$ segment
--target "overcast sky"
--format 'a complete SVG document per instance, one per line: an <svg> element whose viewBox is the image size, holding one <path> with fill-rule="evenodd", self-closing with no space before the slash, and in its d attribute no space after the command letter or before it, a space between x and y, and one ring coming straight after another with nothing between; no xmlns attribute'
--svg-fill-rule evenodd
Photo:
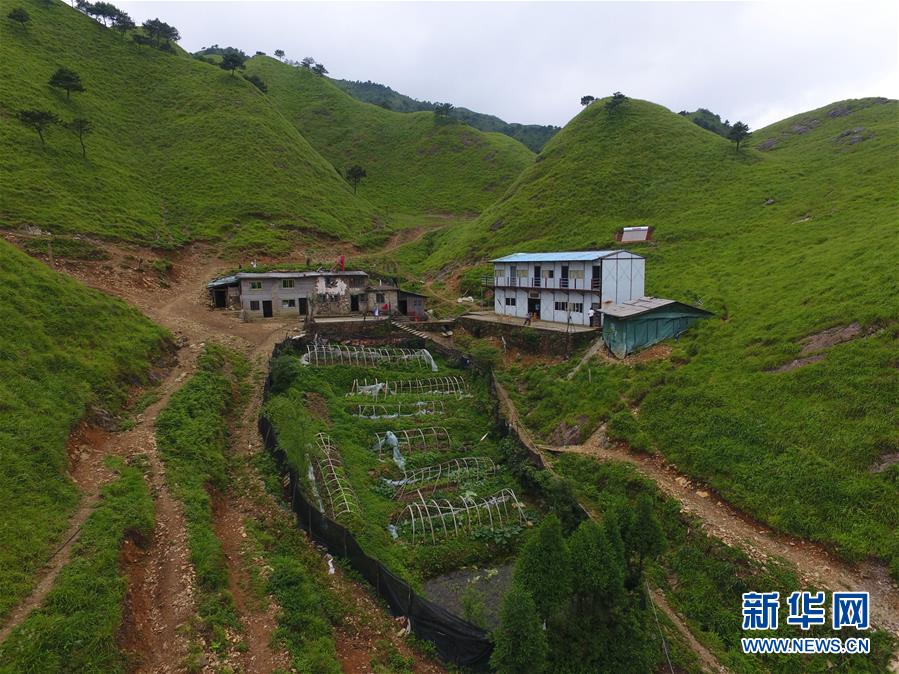
<svg viewBox="0 0 899 674"><path fill-rule="evenodd" d="M603 96L619 90L632 97L648 99L676 111L706 107L728 119L746 121L754 129L837 100L867 96L899 97L899 2L788 3L784 2L527 2L398 2L175 2L117 1L138 22L157 16L181 30L181 45L192 52L213 44L269 53L280 47L294 60L310 55L326 65L332 77L376 81L415 98L449 102L515 122L564 125L580 108L578 99L585 94Z"/></svg>

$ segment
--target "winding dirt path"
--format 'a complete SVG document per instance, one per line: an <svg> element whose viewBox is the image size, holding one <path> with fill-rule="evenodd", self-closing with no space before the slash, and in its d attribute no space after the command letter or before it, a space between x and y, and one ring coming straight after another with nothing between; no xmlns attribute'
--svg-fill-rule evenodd
<svg viewBox="0 0 899 674"><path fill-rule="evenodd" d="M655 588L649 587L651 598L657 607L665 614L685 640L686 644L696 655L705 671L709 672L726 674L728 671L706 647L697 640L690 630L685 621L668 603L662 592ZM527 447L538 454L542 459L546 469L554 472L551 458L544 450L545 448L536 444L527 428L522 424L516 406L501 383L494 376L494 381L502 415ZM581 506L592 519L599 520L598 514L591 508L581 502Z"/></svg>
<svg viewBox="0 0 899 674"><path fill-rule="evenodd" d="M236 471L226 492L214 494L214 525L227 560L230 589L244 629L244 650L229 653L224 664L236 671L257 672L288 671L291 665L288 653L272 643L279 608L271 597L261 597L251 588L250 567L261 562L253 557L247 545L246 518L294 517L284 505L269 495L248 459L264 449L255 425L262 402L262 385L269 357L276 343L299 330L299 321L242 323L232 314L208 311L204 282L230 266L202 246L192 246L174 257L173 276L162 283L151 273L136 270L135 260L152 258L152 253L123 246L103 245L113 258L103 265L57 262L56 268L97 289L121 297L157 323L169 329L181 345L178 362L159 387L163 395L140 416L134 429L120 436L122 445L137 448L149 457L151 482L156 500L157 525L151 545L142 547L126 540L122 558L129 581L122 638L123 646L136 657L136 672L183 672L190 648L185 628L195 615L194 575L186 539L186 527L180 503L168 493L163 465L156 452L154 425L157 416L173 393L187 381L206 342L219 342L246 355L255 366L250 396L234 426L230 451ZM332 590L343 594L355 609L335 634L342 665L346 672L370 672L372 656L388 644L405 658L414 657L414 673L444 672L442 665L412 650L392 618L385 614L365 588L338 571L332 578ZM200 668L211 671L215 659L208 652ZM85 468L85 475L96 474L103 457ZM22 608L24 617L43 599L36 596L31 606ZM62 551L53 565L57 570L65 564ZM94 503L85 497L84 520ZM52 586L54 576L46 580L47 589ZM427 227L412 238L423 236Z"/></svg>
<svg viewBox="0 0 899 674"><path fill-rule="evenodd" d="M548 446L535 443L530 433L521 421L514 403L501 383L496 381L498 396L507 419L515 428L523 442L542 457L550 468L553 454L572 453L587 455L600 461L619 461L631 464L643 475L654 481L662 492L678 501L684 510L698 518L707 533L730 545L741 549L756 560L763 562L772 557L784 558L796 567L805 586L841 590L870 592L872 623L899 636L899 589L891 580L885 564L867 561L852 566L835 557L821 546L776 532L752 519L680 473L660 456L634 453L621 444L610 444L602 426L582 445ZM893 671L899 671L898 656Z"/></svg>
<svg viewBox="0 0 899 674"><path fill-rule="evenodd" d="M584 454L601 461L619 461L631 464L643 475L652 479L665 494L679 502L684 510L701 521L706 532L728 544L741 549L762 563L771 557L781 557L796 566L806 587L825 587L831 590L870 591L872 620L877 626L899 635L899 589L892 583L886 565L871 560L850 566L819 545L774 531L739 511L713 493L709 488L698 484L680 473L660 456L631 452L622 444L609 442L605 435L605 428L601 427L582 445L553 447L537 446L543 452Z"/></svg>
<svg viewBox="0 0 899 674"><path fill-rule="evenodd" d="M60 571L70 559L72 550L80 536L81 528L96 504L101 488L114 477L114 473L105 467L105 459L112 455L128 458L140 454L145 455L149 462L151 483L161 508L157 507L157 521L160 528L183 528L183 521L177 522L179 513L167 505L171 501L164 483L164 474L156 451L154 426L156 418L171 396L183 384L185 366L180 364L170 370L158 387L159 397L138 416L134 428L124 432L108 432L82 422L70 436L68 447L71 477L82 493L81 502L59 547L49 561L33 591L11 612L0 633L0 642L33 611L40 606L53 586Z"/></svg>

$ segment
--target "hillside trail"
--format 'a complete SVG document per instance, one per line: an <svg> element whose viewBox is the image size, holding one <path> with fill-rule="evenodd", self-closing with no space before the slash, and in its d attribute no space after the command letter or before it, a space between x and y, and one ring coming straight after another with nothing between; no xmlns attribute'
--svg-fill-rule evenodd
<svg viewBox="0 0 899 674"><path fill-rule="evenodd" d="M720 674L725 674L729 672L707 648L697 640L687 625L685 619L672 608L662 592L657 588L648 586L650 596L656 607L662 611L681 635L692 652L697 656L704 671ZM502 415L510 426L514 428L524 444L542 457L546 469L555 473L551 458L543 448L535 443L528 429L521 421L517 408L502 384L494 376L494 381ZM581 503L582 507L589 517L595 520L600 520L598 513L585 504Z"/></svg>
<svg viewBox="0 0 899 674"><path fill-rule="evenodd" d="M872 621L878 626L899 636L899 589L892 583L886 565L871 561L864 561L854 565L847 564L819 545L775 531L739 511L705 487L684 476L662 457L629 451L625 444L609 442L602 426L581 445L551 447L539 446L546 452L583 454L600 461L619 461L631 464L643 475L653 480L665 494L679 502L684 511L698 518L706 532L731 546L739 548L761 563L774 556L785 559L798 569L804 587L825 587L831 590L870 592Z"/></svg>
<svg viewBox="0 0 899 674"><path fill-rule="evenodd" d="M127 605L130 609L123 636L125 647L140 655L136 672L157 672L178 671L188 654L184 628L195 613L193 574L186 538L186 528L179 502L170 497L163 478L161 487L154 482L157 499L157 526L152 543L144 556L127 563L130 577ZM167 328L184 344L179 354L189 353L177 376L184 381L196 370L196 360L207 342L223 343L253 359L266 357L277 342L288 333L284 323L240 323L234 318L207 311L203 285L226 265L205 251L187 254L175 261L178 274L171 286L148 292L140 282L122 283L122 273L109 278L93 273L81 278L92 286L119 296L134 305L155 322ZM244 628L246 649L229 655L240 671L269 672L289 667L289 659L284 649L272 648L272 636L277 626L277 608L271 603L257 601L246 588L249 581L243 550L246 534L243 524L241 497L227 494L213 494L215 531L220 537L229 573L229 586ZM160 464L152 475L164 476L164 467ZM215 660L206 653L207 669Z"/></svg>
<svg viewBox="0 0 899 674"><path fill-rule="evenodd" d="M178 365L159 386L164 395L143 413L134 430L142 429L142 445L152 449L151 463L154 491L157 496L157 527L153 542L144 550L127 540L122 560L129 577L122 645L138 656L137 672L166 672L182 670L188 647L184 628L195 612L193 573L186 541L186 528L179 502L169 496L164 477L164 467L155 454L154 420L172 394L195 371L198 356L206 342L219 342L244 354L252 362L254 374L250 395L234 425L231 446L237 474L226 492L213 494L214 524L228 565L229 584L244 631L245 651L230 654L226 664L236 671L261 672L290 669L290 660L285 650L272 646L279 608L271 598L259 598L250 588L250 566L259 563L247 548L246 518L281 517L294 524L293 513L267 492L257 472L247 469L250 457L264 449L255 424L262 404L262 385L270 353L279 341L299 331L299 321L242 323L233 315L208 310L205 283L230 266L205 246L195 245L173 256L174 271L163 286L132 267L142 251L113 244L103 244L112 259L103 265L58 262L55 267L89 286L124 299L155 322L169 329L181 345ZM365 588L339 571L330 577L333 591L340 592L353 607L353 615L335 630L338 654L347 672L371 671L371 645L388 643L405 658L414 654L402 633ZM441 664L416 652L412 671L420 674L446 671ZM214 658L206 653L204 670L211 670Z"/></svg>
<svg viewBox="0 0 899 674"><path fill-rule="evenodd" d="M521 422L513 402L503 387L498 382L501 403L515 422L525 442L551 463L551 454L566 453L582 454L600 461L620 461L634 466L639 473L654 481L663 493L679 502L684 511L696 517L708 534L733 547L740 548L751 557L763 563L770 558L783 558L795 566L799 572L804 587L823 587L833 590L870 592L872 623L899 636L899 589L891 580L885 564L869 561L851 565L837 558L821 546L801 539L777 532L745 515L701 485L684 476L660 456L632 452L623 444L610 442L602 425L582 445L550 446L537 444Z"/></svg>
<svg viewBox="0 0 899 674"><path fill-rule="evenodd" d="M105 466L106 457L113 456L126 458L142 455L148 460L150 483L157 497L157 529L183 531L183 516L169 495L165 484L163 468L156 452L154 427L156 418L171 396L183 383L186 374L193 366L194 354L189 354L170 370L157 387L158 398L135 418L135 425L129 431L119 432L107 431L84 422L80 423L70 436L68 443L69 475L81 492L81 500L58 549L46 564L32 592L11 612L0 633L0 642L33 611L40 606L52 588L59 573L69 560L73 549L79 539L82 526L98 501L102 487L116 475ZM189 579L185 578L183 586L175 596L189 596ZM175 543L169 551L174 560L182 552Z"/></svg>

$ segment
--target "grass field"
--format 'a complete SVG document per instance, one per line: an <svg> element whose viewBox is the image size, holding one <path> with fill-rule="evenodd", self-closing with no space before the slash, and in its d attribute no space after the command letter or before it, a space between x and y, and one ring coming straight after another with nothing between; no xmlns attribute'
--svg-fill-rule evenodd
<svg viewBox="0 0 899 674"><path fill-rule="evenodd" d="M126 535L147 541L151 537L154 525L154 504L140 465L128 466L118 461L111 463L120 476L103 489L100 501L85 523L71 559L61 571L43 604L12 632L0 648L0 671L10 673L64 671L95 672L128 672L126 657L116 642L122 622L126 583L120 568L120 555Z"/></svg>
<svg viewBox="0 0 899 674"><path fill-rule="evenodd" d="M482 131L503 133L519 141L534 152L539 152L546 143L560 128L555 126L531 124L509 123L493 115L476 112L463 107L456 107L450 112L450 116ZM433 110L435 103L423 102L397 92L388 86L377 83L332 79L333 84L358 100L398 112L414 112Z"/></svg>
<svg viewBox="0 0 899 674"><path fill-rule="evenodd" d="M373 227L377 216L364 198L356 198L346 182L252 84L181 52L171 53L137 45L65 4L4 0L0 5L0 111L0 169L5 179L0 199L0 226L30 224L65 233L88 233L171 248L196 239L222 240L232 249L284 250L298 233L311 231L349 239ZM49 129L44 147L35 132L16 121L17 111L30 108L49 109L68 122L78 116L91 120L95 131L86 137L87 158L83 160L77 136L59 127ZM67 66L80 74L86 91L69 97L46 84L58 66ZM21 28L4 17L13 7L24 4L32 21Z"/></svg>
<svg viewBox="0 0 899 674"><path fill-rule="evenodd" d="M648 223L656 227L655 244L638 249L647 259L647 293L702 305L718 317L697 326L675 344L670 360L636 367L596 363L589 382L584 371L572 383L560 381L555 368L511 369L509 377L522 377L536 429L546 434L559 422L589 416L586 431L617 413L617 424L638 447L661 452L691 476L705 480L733 504L781 530L828 544L850 559L872 554L892 561L899 574L899 468L870 473L883 456L899 450L899 431L891 420L899 395L895 348L899 302L895 281L897 202L891 196L899 179L897 104L877 98L833 104L761 130L739 155L729 142L660 107L640 101L628 101L611 119L601 102L588 107L547 145L535 164L477 222L450 232L439 232L398 252L397 259L429 269L521 249L610 248L616 227ZM803 339L825 329L858 322L869 336L831 347L820 361L789 371L773 371L800 356ZM777 144L765 152L756 147L772 138ZM639 415L628 419L628 408L639 405Z"/></svg>
<svg viewBox="0 0 899 674"><path fill-rule="evenodd" d="M340 171L358 163L366 170L367 176L358 186L358 194L377 206L380 213L418 213L427 212L478 213L500 196L524 168L533 161L533 153L517 141L499 133L485 133L454 120L438 120L432 112L398 113L355 100L328 80L306 70L294 68L269 57L258 56L249 61L246 73L259 75L268 85L268 96L277 109Z"/></svg>
<svg viewBox="0 0 899 674"><path fill-rule="evenodd" d="M87 288L53 271L0 241L0 506L5 514L0 523L0 616L4 615L29 591L35 572L46 562L54 540L66 527L79 495L67 475L66 441L73 426L91 410L107 410L116 415L126 399L130 385L143 381L152 361L161 351L167 334L120 301Z"/></svg>

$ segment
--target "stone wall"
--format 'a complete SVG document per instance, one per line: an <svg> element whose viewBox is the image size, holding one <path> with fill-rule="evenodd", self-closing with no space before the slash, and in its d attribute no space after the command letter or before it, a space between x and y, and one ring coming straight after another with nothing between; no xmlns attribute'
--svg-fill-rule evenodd
<svg viewBox="0 0 899 674"><path fill-rule="evenodd" d="M462 316L457 319L457 323L476 338L491 337L504 338L507 345L528 353L567 356L579 348L600 337L602 333L598 330L574 332L565 332L540 328L482 321Z"/></svg>

